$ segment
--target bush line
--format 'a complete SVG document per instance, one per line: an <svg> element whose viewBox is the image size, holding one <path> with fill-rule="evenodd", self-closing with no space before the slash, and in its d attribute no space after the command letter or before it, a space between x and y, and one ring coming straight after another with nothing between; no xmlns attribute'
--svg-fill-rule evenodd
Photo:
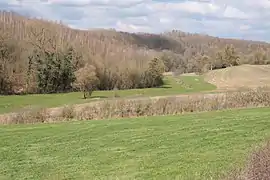
<svg viewBox="0 0 270 180"><path fill-rule="evenodd" d="M120 99L100 101L87 104L66 106L65 107L53 108L32 109L14 113L5 114L0 116L0 122L3 124L13 124L34 123L41 122L41 123L58 121L79 120L94 120L122 118L146 116L175 115L193 112L212 111L227 109L237 108L270 107L270 91L266 90L266 88L257 88L257 89L244 92L231 92L215 94L190 95L188 96L151 98L135 99L131 100L127 99Z"/></svg>

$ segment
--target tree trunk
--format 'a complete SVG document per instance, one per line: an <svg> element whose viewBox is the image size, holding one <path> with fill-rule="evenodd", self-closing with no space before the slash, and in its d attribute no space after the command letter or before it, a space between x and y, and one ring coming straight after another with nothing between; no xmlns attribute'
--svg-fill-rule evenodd
<svg viewBox="0 0 270 180"><path fill-rule="evenodd" d="M87 96L86 95L86 91L83 91L83 97L85 100Z"/></svg>

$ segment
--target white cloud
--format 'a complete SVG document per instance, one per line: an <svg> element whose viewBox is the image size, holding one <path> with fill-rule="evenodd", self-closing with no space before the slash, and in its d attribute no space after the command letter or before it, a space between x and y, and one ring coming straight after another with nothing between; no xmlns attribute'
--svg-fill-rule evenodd
<svg viewBox="0 0 270 180"><path fill-rule="evenodd" d="M252 16L250 16L244 12L234 7L228 6L227 6L223 14L224 17L233 18L244 18L242 19L252 18Z"/></svg>
<svg viewBox="0 0 270 180"><path fill-rule="evenodd" d="M268 0L247 0L247 4L252 7L263 8L268 8L266 9L270 8L270 1Z"/></svg>
<svg viewBox="0 0 270 180"><path fill-rule="evenodd" d="M152 30L147 26L139 25L135 25L126 23L119 21L116 24L116 29L118 29L122 31L135 32L146 32Z"/></svg>
<svg viewBox="0 0 270 180"><path fill-rule="evenodd" d="M51 4L63 5L74 6L119 6L117 7L122 6L130 6L142 3L148 0L125 0L127 1L121 0L49 0L47 1Z"/></svg>
<svg viewBox="0 0 270 180"><path fill-rule="evenodd" d="M15 0L0 0L0 9L11 10L28 15L37 16L52 20L61 20L73 27L86 29L93 28L114 28L118 30L136 32L146 31L147 32L160 32L175 29L179 29L185 31L206 33L217 36L253 38L263 40L270 40L270 38L267 33L270 29L270 25L267 21L270 17L270 1L266 0L199 0L178 0L180 1L171 0L90 0L23 0L19 3Z"/></svg>
<svg viewBox="0 0 270 180"><path fill-rule="evenodd" d="M252 28L250 27L252 26L248 25L242 24L244 25L240 25L240 30L242 31L246 31Z"/></svg>

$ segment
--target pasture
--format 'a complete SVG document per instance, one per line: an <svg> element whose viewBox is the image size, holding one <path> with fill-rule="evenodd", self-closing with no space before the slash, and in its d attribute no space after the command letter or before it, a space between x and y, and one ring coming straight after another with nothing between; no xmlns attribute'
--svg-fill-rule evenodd
<svg viewBox="0 0 270 180"><path fill-rule="evenodd" d="M216 108L214 105L210 112L194 113L180 115L154 116L93 121L77 121L57 123L6 125L0 125L0 179L38 179L42 180L61 179L162 179L201 180L218 179L232 170L244 166L247 157L254 147L265 142L270 137L270 108L240 109L221 111L211 111ZM103 99L112 99L111 106L105 104L104 107L110 107L116 111L131 113L130 109L123 107L124 101L114 104L114 98L135 99L151 97L168 96L169 99L162 104L157 104L157 108L146 108L144 113L160 114L161 110L181 111L178 107L184 107L182 100L175 104L176 97L181 98L180 94L188 94L192 96L208 92L209 97L213 95L213 101L202 100L198 101L194 100L198 109L205 109L213 103L219 102L217 96L209 93L214 93L220 91L236 90L240 88L251 88L269 85L269 66L261 66L244 65L211 71L201 76L186 74L177 77L169 76L164 77L165 85L157 88L109 91L95 91L90 99L82 99L82 93L78 92L61 94L25 95L19 96L0 96L0 114L19 111L23 111L28 108L43 108L59 107L67 105L81 104ZM243 94L226 102L233 107L251 107L254 98L254 104L261 102L255 106L264 104L269 105L269 94L258 91L259 93L247 99ZM136 115L138 109L143 109L138 100L133 109ZM195 106L191 101L185 105L192 110L186 112L193 112ZM89 108L87 113L93 114ZM154 109L162 108L154 113ZM98 113L101 117L102 113Z"/></svg>
<svg viewBox="0 0 270 180"><path fill-rule="evenodd" d="M248 153L255 146L263 142L270 134L270 109L265 107L260 109L249 109L202 113L177 116L165 116L136 118L116 120L71 122L50 124L18 125L0 126L0 134L0 179L31 179L35 180L56 179L159 179L203 180L217 179L235 167L242 166Z"/></svg>
<svg viewBox="0 0 270 180"><path fill-rule="evenodd" d="M203 77L197 76L181 76L175 78L171 76L165 76L164 80L165 82L164 86L156 88L138 89L125 90L109 91L94 91L92 98L88 99L82 99L82 93L78 92L67 93L51 94L19 95L21 96L0 96L0 113L6 113L20 110L23 108L46 108L62 106L67 105L85 103L90 102L99 99L105 99L115 97L113 96L128 98L145 97L174 95L187 93L207 91L211 91L215 89L215 86L204 81Z"/></svg>

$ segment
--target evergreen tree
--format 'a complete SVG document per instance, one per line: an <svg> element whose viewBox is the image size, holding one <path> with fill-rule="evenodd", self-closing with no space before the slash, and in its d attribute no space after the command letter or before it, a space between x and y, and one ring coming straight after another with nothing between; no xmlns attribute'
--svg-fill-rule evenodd
<svg viewBox="0 0 270 180"><path fill-rule="evenodd" d="M61 72L60 77L62 78L61 81L61 90L64 91L68 91L72 88L72 84L75 80L76 78L74 73L75 69L72 62L73 58L74 52L73 48L69 48L67 53L64 56L64 58L62 58L61 69L60 74Z"/></svg>
<svg viewBox="0 0 270 180"><path fill-rule="evenodd" d="M148 70L147 68L146 74L147 82L147 86L151 87L155 87L163 85L163 74L165 70L165 68L164 64L160 59L156 58L153 58L149 63Z"/></svg>
<svg viewBox="0 0 270 180"><path fill-rule="evenodd" d="M40 55L43 53L36 54L37 70L38 86L39 92L44 93L49 93L66 92L71 91L72 87L72 83L75 81L75 77L73 64L72 62L73 58L72 54L73 50L71 47L67 52L63 53L58 53L45 51L43 56Z"/></svg>

